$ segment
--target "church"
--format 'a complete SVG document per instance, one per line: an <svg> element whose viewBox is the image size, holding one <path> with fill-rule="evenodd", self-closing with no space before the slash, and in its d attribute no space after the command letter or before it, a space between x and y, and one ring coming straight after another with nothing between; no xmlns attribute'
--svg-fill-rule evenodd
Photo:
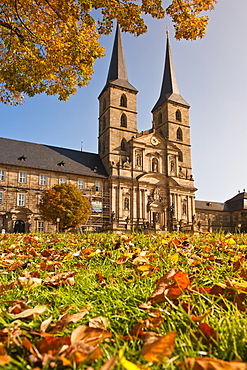
<svg viewBox="0 0 247 370"><path fill-rule="evenodd" d="M38 207L43 193L53 186L67 182L74 184L91 203L92 211L88 221L79 229L92 231L111 230L145 230L149 232L175 231L193 232L222 231L243 231L247 225L247 193L240 193L224 203L195 200L196 189L192 173L189 113L190 106L180 95L173 64L171 50L168 35L165 55L164 70L160 94L152 110L153 119L149 130L140 132L137 128L137 116L136 101L138 91L128 80L120 29L117 26L106 83L99 96L98 154L8 139L0 138L0 229L10 232L56 232L56 226L42 220L39 214Z"/></svg>

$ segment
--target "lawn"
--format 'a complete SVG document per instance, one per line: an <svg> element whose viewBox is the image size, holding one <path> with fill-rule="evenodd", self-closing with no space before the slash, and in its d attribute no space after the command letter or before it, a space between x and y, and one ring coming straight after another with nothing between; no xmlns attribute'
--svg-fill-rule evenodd
<svg viewBox="0 0 247 370"><path fill-rule="evenodd" d="M161 369L200 370L245 370L247 361L247 268L246 255L247 235L195 234L170 233L153 235L112 233L98 234L0 234L1 303L0 322L0 366L7 370L18 369L77 369L100 370L122 369L131 370Z"/></svg>

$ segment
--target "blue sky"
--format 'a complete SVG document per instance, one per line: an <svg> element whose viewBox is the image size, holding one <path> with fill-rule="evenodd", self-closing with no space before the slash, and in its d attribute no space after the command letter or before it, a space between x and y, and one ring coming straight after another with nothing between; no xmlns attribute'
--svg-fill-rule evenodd
<svg viewBox="0 0 247 370"><path fill-rule="evenodd" d="M209 26L205 38L197 41L176 41L173 36L173 29L170 19L157 20L147 17L148 33L137 38L128 34L123 34L123 43L129 79L129 82L139 90L137 97L138 105L138 127L139 131L151 128L152 117L151 111L159 96L163 73L166 38L166 26L169 25L174 66L181 95L191 106L190 115L193 173L197 189L196 198L201 200L224 201L247 188L246 152L247 142L247 25L246 21L247 7L247 0L219 0L215 10L209 13L210 19ZM95 72L89 86L82 88L66 102L59 102L56 97L41 95L27 99L25 105L16 107L0 105L0 136L20 140L52 145L80 150L82 139L84 151L97 152L98 118L98 96L105 84L112 49L113 35L102 37L101 41L106 50L106 56L95 63Z"/></svg>

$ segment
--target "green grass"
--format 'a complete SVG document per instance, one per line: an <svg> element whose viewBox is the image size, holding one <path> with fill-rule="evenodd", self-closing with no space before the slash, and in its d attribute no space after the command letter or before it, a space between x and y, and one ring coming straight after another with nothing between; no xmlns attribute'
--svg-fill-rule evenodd
<svg viewBox="0 0 247 370"><path fill-rule="evenodd" d="M247 362L247 316L245 310L245 288L247 291L247 280L245 256L247 245L247 236L215 234L193 235L176 234L148 235L139 234L125 235L114 233L71 235L73 234L0 235L1 308L0 319L0 342L6 328L10 334L16 327L21 330L14 343L11 336L3 344L12 361L3 365L5 370L20 369L30 369L71 368L86 369L90 366L95 370L99 370L106 361L123 349L125 358L138 366L145 365L154 369L176 369L178 363L189 357L197 358L204 355L227 361L239 360ZM62 365L60 360L53 360L46 365L40 361L34 362L29 349L24 347L22 342L24 337L29 339L34 349L40 339L39 331L42 322L52 316L52 324L65 312L71 314L80 312L85 306L89 312L78 322L69 324L60 332L54 333L55 337L69 336L76 327L89 324L89 319L102 316L108 320L109 325L106 330L113 334L111 338L100 343L103 353L91 362L85 361L76 364ZM158 364L150 364L141 354L143 339L126 339L137 322L147 323L150 313L156 309L160 310L163 320L159 326L155 326L143 324L143 331L165 335L174 330L177 332L175 348L171 356ZM155 289L157 280L171 270L187 272L194 290L186 289L177 299L153 305L150 310L140 309L139 305L147 302ZM8 311L13 305L13 300L19 300L33 307L40 305L47 307L47 311L31 318L13 319ZM225 289L224 294L215 297L198 288L212 287L216 284L226 284L226 277L231 281L246 284L234 291ZM192 315L201 316L209 309L210 313L201 321L213 327L217 334L217 340L208 339L199 334L198 323L192 320ZM77 272L74 276L75 284L70 286L67 281L60 280L57 285L50 284L48 280L57 275L70 272ZM18 285L18 277L30 276L42 279L41 285L36 287ZM236 304L236 294L241 294L242 308ZM149 271L142 271L140 267L146 264L152 266ZM124 369L119 360L113 369ZM12 281L15 286L8 286ZM0 350L0 364L2 358Z"/></svg>

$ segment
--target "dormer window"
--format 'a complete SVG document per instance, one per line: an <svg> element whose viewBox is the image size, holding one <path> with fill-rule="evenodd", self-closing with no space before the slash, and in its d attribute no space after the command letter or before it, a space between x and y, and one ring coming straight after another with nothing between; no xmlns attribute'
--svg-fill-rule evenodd
<svg viewBox="0 0 247 370"><path fill-rule="evenodd" d="M27 157L24 155L22 155L22 156L17 159L21 161L26 161Z"/></svg>

